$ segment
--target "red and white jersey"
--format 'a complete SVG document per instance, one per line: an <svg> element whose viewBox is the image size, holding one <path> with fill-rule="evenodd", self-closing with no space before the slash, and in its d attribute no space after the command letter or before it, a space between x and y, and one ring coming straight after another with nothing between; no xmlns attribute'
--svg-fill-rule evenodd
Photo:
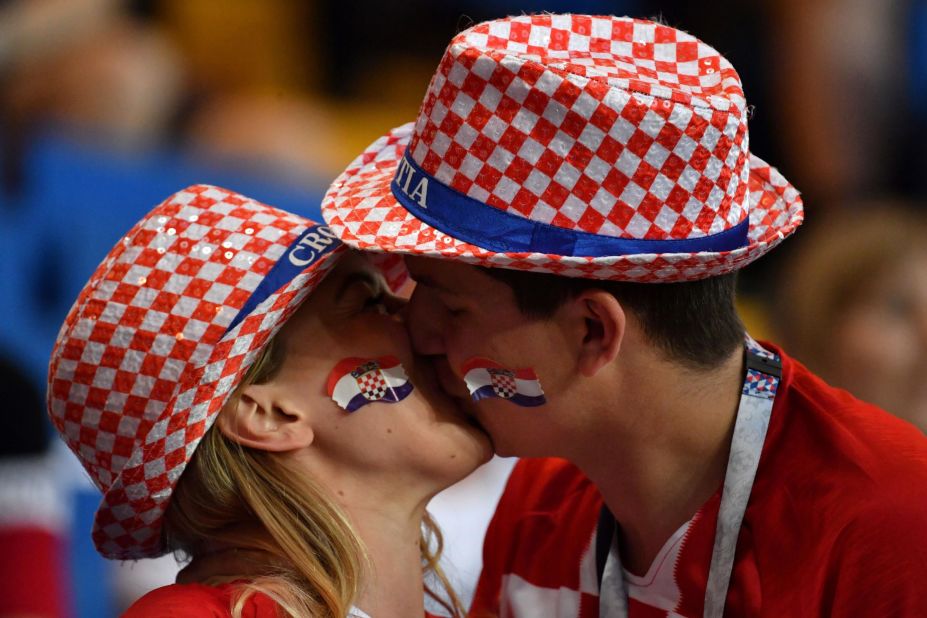
<svg viewBox="0 0 927 618"><path fill-rule="evenodd" d="M927 616L927 459L927 439L914 427L823 382L773 346L763 345L782 354L783 373L757 475L738 539L725 616ZM572 464L558 459L526 459L517 463L485 537L483 570L470 615L527 618L597 618L599 609L594 537L603 500L594 485ZM720 502L720 489L669 539L643 578L627 574L630 618L701 616Z"/></svg>

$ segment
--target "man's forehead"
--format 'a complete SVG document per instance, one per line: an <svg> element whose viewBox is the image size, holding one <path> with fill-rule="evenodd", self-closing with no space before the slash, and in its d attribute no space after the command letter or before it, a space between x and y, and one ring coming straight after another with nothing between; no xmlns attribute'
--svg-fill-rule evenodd
<svg viewBox="0 0 927 618"><path fill-rule="evenodd" d="M475 266L455 261L413 256L407 256L405 260L407 268L411 276L417 283L455 294L467 294L486 288L486 279L492 279Z"/></svg>

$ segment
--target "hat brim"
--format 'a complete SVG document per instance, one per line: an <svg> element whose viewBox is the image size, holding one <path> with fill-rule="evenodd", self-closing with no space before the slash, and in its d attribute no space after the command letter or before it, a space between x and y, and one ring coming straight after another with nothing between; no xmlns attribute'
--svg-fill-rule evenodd
<svg viewBox="0 0 927 618"><path fill-rule="evenodd" d="M208 360L183 377L173 396L140 445L136 446L119 475L104 494L95 517L92 535L96 547L103 556L115 559L137 559L162 555L168 551L163 542L161 531L164 515L177 482L198 445L233 392L268 343L344 255L346 248L342 246L326 254L262 302L216 344Z"/></svg>
<svg viewBox="0 0 927 618"><path fill-rule="evenodd" d="M477 265L550 273L572 277L643 282L670 282L696 280L734 271L755 260L773 248L799 226L804 218L800 194L778 171L753 155L750 160L748 241L746 245L729 251L686 253L652 253L597 257L564 256L541 253L510 253L491 251L457 239L427 224L410 213L393 195L390 185L411 137L413 125L409 123L394 129L376 141L350 165L332 184L322 201L322 214L331 229L345 244L358 249L461 261Z"/></svg>

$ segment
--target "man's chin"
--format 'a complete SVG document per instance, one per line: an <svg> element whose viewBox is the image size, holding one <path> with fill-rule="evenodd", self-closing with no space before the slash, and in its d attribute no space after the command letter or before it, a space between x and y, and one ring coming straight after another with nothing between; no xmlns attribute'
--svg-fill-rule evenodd
<svg viewBox="0 0 927 618"><path fill-rule="evenodd" d="M478 417L476 407L470 399L452 395L451 398L458 414L468 423L488 435L488 432Z"/></svg>

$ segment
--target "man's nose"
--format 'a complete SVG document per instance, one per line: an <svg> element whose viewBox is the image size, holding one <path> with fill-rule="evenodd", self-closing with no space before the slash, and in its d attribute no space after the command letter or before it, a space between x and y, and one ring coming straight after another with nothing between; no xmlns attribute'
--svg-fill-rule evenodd
<svg viewBox="0 0 927 618"><path fill-rule="evenodd" d="M414 351L420 355L445 355L443 311L435 296L421 286L417 286L402 314L407 326Z"/></svg>

